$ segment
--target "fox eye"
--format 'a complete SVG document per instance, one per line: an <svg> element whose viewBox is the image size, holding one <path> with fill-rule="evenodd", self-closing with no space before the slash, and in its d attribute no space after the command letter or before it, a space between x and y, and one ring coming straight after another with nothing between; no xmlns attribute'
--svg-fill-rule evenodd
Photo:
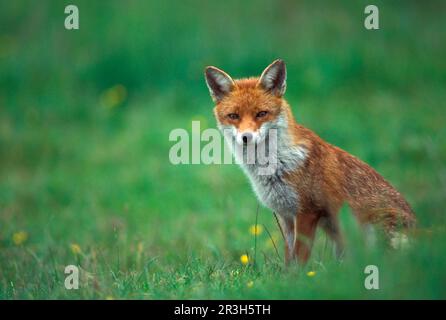
<svg viewBox="0 0 446 320"><path fill-rule="evenodd" d="M259 118L266 116L268 112L266 111L261 111L257 113L256 117Z"/></svg>
<svg viewBox="0 0 446 320"><path fill-rule="evenodd" d="M239 115L235 113L231 113L227 115L230 119L235 120L239 119Z"/></svg>

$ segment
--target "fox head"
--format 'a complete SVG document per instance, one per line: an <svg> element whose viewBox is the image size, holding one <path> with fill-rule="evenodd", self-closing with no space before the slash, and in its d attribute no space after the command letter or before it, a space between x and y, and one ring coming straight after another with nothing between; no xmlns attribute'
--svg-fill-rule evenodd
<svg viewBox="0 0 446 320"><path fill-rule="evenodd" d="M258 78L250 78L234 80L225 72L215 67L210 66L205 69L205 79L212 98L216 105L214 111L219 128L223 130L231 132L232 136L239 145L256 144L264 141L270 129L275 129L286 128L286 121L289 111L289 107L283 98L286 88L286 67L284 61L278 59L268 66Z"/></svg>

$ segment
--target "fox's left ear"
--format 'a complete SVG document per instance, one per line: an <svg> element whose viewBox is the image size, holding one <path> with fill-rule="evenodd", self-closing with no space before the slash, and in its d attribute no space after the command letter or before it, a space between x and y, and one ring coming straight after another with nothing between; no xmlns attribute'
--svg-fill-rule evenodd
<svg viewBox="0 0 446 320"><path fill-rule="evenodd" d="M280 97L283 96L286 90L286 69L285 62L279 58L269 65L263 72L259 80L259 85L264 89L272 94Z"/></svg>

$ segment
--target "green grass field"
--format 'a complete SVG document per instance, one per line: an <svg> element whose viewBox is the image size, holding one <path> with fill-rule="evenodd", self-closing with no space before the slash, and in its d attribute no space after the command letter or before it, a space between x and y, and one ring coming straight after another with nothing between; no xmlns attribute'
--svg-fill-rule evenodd
<svg viewBox="0 0 446 320"><path fill-rule="evenodd" d="M80 10L80 30L64 30L64 2L49 1L3 1L0 5L0 299L211 299L215 298L290 299L446 299L446 129L445 124L446 53L445 3L441 1L374 1L380 10L380 31L367 31L363 26L365 1L287 1L127 1L72 1ZM368 246L347 207L341 212L342 228L347 238L347 254L342 262L336 261L323 233L318 234L311 261L305 268L283 267L283 243L271 211L261 207L257 220L263 229L256 239L249 229L255 224L257 202L246 177L236 165L172 165L169 161L169 132L175 128L191 129L191 120L200 120L202 129L215 127L211 101L202 75L205 65L217 65L236 77L257 75L277 56L288 62L288 90L286 96L298 121L318 133L322 138L352 153L373 166L405 195L417 214L419 227L407 250L391 250L384 245ZM79 290L64 289L64 268L72 263L81 267ZM364 267L375 264L380 270L380 290L364 289ZM246 253L250 262L245 266L239 258Z"/></svg>

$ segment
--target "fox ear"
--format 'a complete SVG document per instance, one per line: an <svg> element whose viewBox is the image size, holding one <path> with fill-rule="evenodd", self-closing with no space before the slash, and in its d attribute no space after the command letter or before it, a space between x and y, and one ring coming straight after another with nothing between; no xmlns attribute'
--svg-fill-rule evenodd
<svg viewBox="0 0 446 320"><path fill-rule="evenodd" d="M279 58L269 65L263 72L259 80L260 86L267 91L279 97L283 96L286 90L286 69L285 62Z"/></svg>
<svg viewBox="0 0 446 320"><path fill-rule="evenodd" d="M212 66L210 66L205 68L205 76L206 82L210 92L211 97L216 104L218 102L231 91L234 85L234 81L232 79L228 74L221 70Z"/></svg>

